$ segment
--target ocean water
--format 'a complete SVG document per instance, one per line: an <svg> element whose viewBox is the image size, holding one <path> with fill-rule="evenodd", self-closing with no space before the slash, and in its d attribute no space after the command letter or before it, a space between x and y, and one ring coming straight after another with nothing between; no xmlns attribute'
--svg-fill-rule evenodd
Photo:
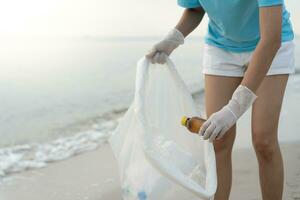
<svg viewBox="0 0 300 200"><path fill-rule="evenodd" d="M95 38L83 37L81 38L12 38L1 38L0 55L0 155L0 179L8 174L34 168L43 167L48 163L67 158L85 151L93 150L105 142L111 131L116 127L119 117L123 115L133 99L136 63L150 48L154 42L161 38ZM203 80L201 71L202 65L202 54L203 38L192 38L187 40L186 44L175 51L171 57L176 64L177 69L191 92L200 98L203 90ZM300 39L296 38L296 55L300 55ZM296 56L296 65L299 70L299 56ZM299 86L293 84L289 87L295 87L300 93Z"/></svg>
<svg viewBox="0 0 300 200"><path fill-rule="evenodd" d="M35 39L6 41L0 48L0 54L5 56L0 58L0 97L1 101L0 114L0 147L22 144L35 141L42 142L66 135L70 135L79 130L87 128L104 113L126 108L132 100L133 96L136 63L157 39L108 39L78 38L70 39ZM176 52L175 59L178 69L189 86L193 91L202 87L201 76L201 40L190 43Z"/></svg>
<svg viewBox="0 0 300 200"><path fill-rule="evenodd" d="M105 141L110 132L117 124L117 120L126 110L133 99L136 63L159 38L88 38L83 38L10 38L1 40L0 53L0 100L0 177L10 173L17 172L32 168L43 167L47 163L67 158L82 152L95 149ZM179 71L192 93L199 91L203 88L201 74L201 62L202 58L201 47L203 43L201 39L190 39L186 45L174 53L174 60Z"/></svg>

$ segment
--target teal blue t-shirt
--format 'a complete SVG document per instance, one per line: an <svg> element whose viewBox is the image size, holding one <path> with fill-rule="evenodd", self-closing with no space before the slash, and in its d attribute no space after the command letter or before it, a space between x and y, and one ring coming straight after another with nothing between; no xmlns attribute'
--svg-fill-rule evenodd
<svg viewBox="0 0 300 200"><path fill-rule="evenodd" d="M290 15L286 9L283 0L211 0L177 0L177 4L185 8L190 8L203 7L209 18L208 30L205 39L206 43L222 48L229 51L238 52L250 51L254 50L260 38L259 27L259 7L282 5L282 42L293 40L294 36L291 23L289 19Z"/></svg>

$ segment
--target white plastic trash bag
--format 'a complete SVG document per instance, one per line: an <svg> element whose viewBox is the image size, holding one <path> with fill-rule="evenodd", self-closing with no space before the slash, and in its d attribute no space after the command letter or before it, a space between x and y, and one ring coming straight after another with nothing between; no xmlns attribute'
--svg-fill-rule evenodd
<svg viewBox="0 0 300 200"><path fill-rule="evenodd" d="M217 183L216 174L215 156L212 144L202 139L197 135L190 132L180 124L182 116L200 116L196 111L195 104L192 97L183 81L180 77L172 62L168 59L166 64L152 64L144 57L137 63L135 94L134 101L129 108L126 113L120 120L119 124L113 133L109 140L113 151L118 162L122 187L123 200L159 200L190 199L188 200L208 199L212 198L216 190Z"/></svg>

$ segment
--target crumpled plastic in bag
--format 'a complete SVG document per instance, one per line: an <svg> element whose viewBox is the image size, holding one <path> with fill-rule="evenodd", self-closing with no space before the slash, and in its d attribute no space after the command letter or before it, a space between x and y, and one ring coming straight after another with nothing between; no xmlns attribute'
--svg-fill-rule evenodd
<svg viewBox="0 0 300 200"><path fill-rule="evenodd" d="M217 185L215 155L213 145L206 140L201 139L197 134L192 134L184 127L180 123L182 116L200 116L197 112L194 100L170 59L167 59L166 64L151 64L147 58L143 57L138 61L136 73L135 92L134 100L123 117L120 120L118 125L109 140L110 145L117 160L119 169L122 192L122 196L124 200L165 200L184 199L195 200L212 198L216 190Z"/></svg>

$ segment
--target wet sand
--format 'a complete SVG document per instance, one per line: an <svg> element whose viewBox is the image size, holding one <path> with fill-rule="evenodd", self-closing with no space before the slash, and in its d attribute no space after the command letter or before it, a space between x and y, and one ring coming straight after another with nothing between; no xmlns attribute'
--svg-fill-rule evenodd
<svg viewBox="0 0 300 200"><path fill-rule="evenodd" d="M96 200L121 200L121 194L116 160L115 160L108 144L106 144L95 151L82 154L67 160L51 164L44 168L25 172L13 175L13 179L2 184L0 188L0 200ZM235 149L233 155L233 183L231 197L230 199L237 200L252 200L261 199L259 186L258 171L255 155L253 149ZM285 169L285 180L284 199L289 200L300 200L300 143L293 144L282 144L282 152L284 157Z"/></svg>

